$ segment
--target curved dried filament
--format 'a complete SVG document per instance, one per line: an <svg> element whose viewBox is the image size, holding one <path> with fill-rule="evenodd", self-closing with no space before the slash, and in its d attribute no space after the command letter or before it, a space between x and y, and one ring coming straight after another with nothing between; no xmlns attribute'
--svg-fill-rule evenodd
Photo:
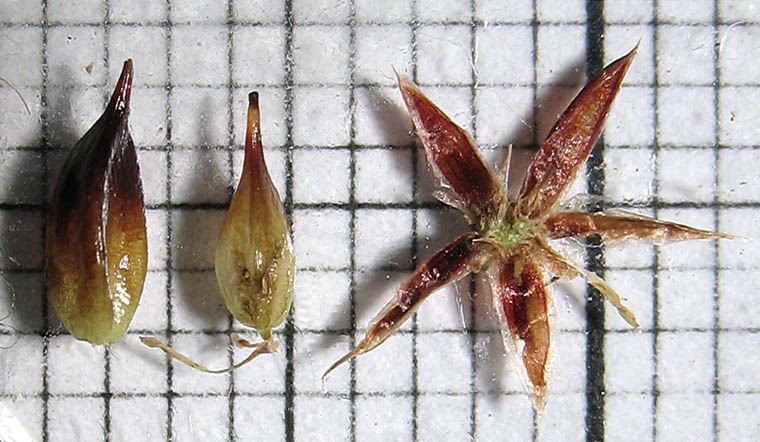
<svg viewBox="0 0 760 442"><path fill-rule="evenodd" d="M542 271L538 264L529 258L518 256L515 262L511 259L502 259L491 267L489 275L492 288L493 306L500 321L505 343L522 361L520 369L526 389L530 394L536 408L540 412L543 408L547 389L548 369L551 351L551 323L552 299L543 279Z"/></svg>
<svg viewBox="0 0 760 442"><path fill-rule="evenodd" d="M616 240L633 239L652 240L657 242L723 238L732 238L732 236L714 232L702 230L679 224L655 219L636 214L619 211L610 211L599 213L573 212L563 212L550 215L544 222L549 238L555 239L569 237L584 237L592 235L599 235L605 240Z"/></svg>
<svg viewBox="0 0 760 442"><path fill-rule="evenodd" d="M421 92L407 77L397 74L400 91L426 153L430 165L438 177L445 179L460 200L471 222L476 223L482 216L487 214L507 196L501 185L484 163L469 135L452 121Z"/></svg>
<svg viewBox="0 0 760 442"><path fill-rule="evenodd" d="M627 71L638 49L637 45L630 53L610 64L596 77L586 85L563 113L534 157L523 182L520 194L515 204L517 213L528 218L537 218L551 211L588 157L600 135L606 118Z"/></svg>
<svg viewBox="0 0 760 442"><path fill-rule="evenodd" d="M473 232L459 236L452 242L419 266L415 271L399 288L396 294L373 319L364 338L358 345L332 365L323 375L323 379L334 369L350 359L373 349L382 343L400 327L417 309L425 299L437 289L470 273L479 271L484 262L488 257L489 246L483 242L476 241L476 236Z"/></svg>
<svg viewBox="0 0 760 442"><path fill-rule="evenodd" d="M254 348L253 352L243 360L229 367L222 369L210 369L201 364L196 362L153 337L140 337L141 342L145 345L152 348L157 348L163 351L166 355L199 371L212 374L224 374L235 370L247 364L261 354L271 353L275 353L279 344L271 338L261 343L253 344L233 334L230 339L236 347L245 347Z"/></svg>
<svg viewBox="0 0 760 442"><path fill-rule="evenodd" d="M633 312L624 305L620 296L606 281L594 273L587 270L582 266L576 263L572 260L559 254L544 243L539 246L547 256L547 259L555 260L564 264L581 276L593 287L599 291L617 310L620 316L631 326L638 329L639 325Z"/></svg>
<svg viewBox="0 0 760 442"><path fill-rule="evenodd" d="M0 76L0 81L1 81L7 85L19 98L24 106L27 113L31 117L32 113L29 106L27 102L23 96L20 92L13 84L1 77Z"/></svg>

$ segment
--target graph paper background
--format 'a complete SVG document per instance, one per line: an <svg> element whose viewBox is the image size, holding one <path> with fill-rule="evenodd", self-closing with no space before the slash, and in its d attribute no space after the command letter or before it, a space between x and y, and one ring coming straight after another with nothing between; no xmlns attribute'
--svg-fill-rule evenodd
<svg viewBox="0 0 760 442"><path fill-rule="evenodd" d="M146 1L0 1L0 77L15 86L31 108L31 116L10 86L0 83L0 268L8 284L0 284L0 359L0 441L344 441L577 441L740 441L760 438L760 328L758 243L752 240L760 220L760 5L758 1L405 0ZM412 321L380 348L335 371L323 387L319 378L326 367L362 337L365 325L414 266L467 226L459 215L430 197L435 185L396 92L392 67L412 77L439 106L472 133L489 164L498 167L510 142L519 148L512 169L517 183L534 147L587 78L640 41L641 45L590 165L571 193L599 193L612 205L671 220L744 236L745 240L575 249L624 295L643 326L634 332L579 281L552 284L557 304L559 354L544 416L537 418L512 371L488 308L488 288L480 278L467 279L431 297ZM48 304L43 270L45 209L65 152L100 115L125 58L135 60L131 129L138 151L147 206L150 264L144 295L128 334L109 348L94 348L67 336ZM282 351L226 376L201 375L139 345L138 335L154 334L212 367L224 366L246 355L227 346L230 332L251 333L232 320L222 306L213 270L213 251L220 224L241 168L246 96L251 89L260 91L266 159L293 223L299 271L292 315L278 331Z"/></svg>

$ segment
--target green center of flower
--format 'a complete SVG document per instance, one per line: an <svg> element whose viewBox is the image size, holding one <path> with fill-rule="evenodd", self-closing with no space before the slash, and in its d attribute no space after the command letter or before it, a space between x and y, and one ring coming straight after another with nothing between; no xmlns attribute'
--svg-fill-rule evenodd
<svg viewBox="0 0 760 442"><path fill-rule="evenodd" d="M495 218L489 222L485 237L496 242L504 248L510 250L514 248L528 238L531 234L531 222L526 218L518 217L509 224L503 220Z"/></svg>

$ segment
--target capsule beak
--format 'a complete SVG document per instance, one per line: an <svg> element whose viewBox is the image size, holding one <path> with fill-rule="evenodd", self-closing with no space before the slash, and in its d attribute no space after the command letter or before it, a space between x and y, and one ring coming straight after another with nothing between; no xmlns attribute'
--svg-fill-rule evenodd
<svg viewBox="0 0 760 442"><path fill-rule="evenodd" d="M124 63L123 68L105 112L106 115L128 114L131 96L133 73L133 64L131 59L127 59Z"/></svg>

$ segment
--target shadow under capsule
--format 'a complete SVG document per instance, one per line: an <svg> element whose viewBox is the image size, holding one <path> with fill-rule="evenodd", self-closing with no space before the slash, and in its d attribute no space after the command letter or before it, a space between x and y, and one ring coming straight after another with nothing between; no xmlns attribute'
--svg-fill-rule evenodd
<svg viewBox="0 0 760 442"><path fill-rule="evenodd" d="M173 203L187 204L187 207L174 207L172 217L172 257L175 290L172 300L175 310L182 309L185 319L202 324L202 329L226 329L233 319L224 306L214 269L215 244L227 209L216 207L221 202L228 203L230 198L228 183L229 173L218 164L218 150L213 149L210 123L211 117L216 110L210 97L206 95L202 99L196 116L199 146L191 150L175 151L172 156L175 163L182 156L193 163L191 167L184 167L192 173L180 177L182 184L181 194L175 193L179 190L174 187ZM225 195L224 200L217 200L219 195Z"/></svg>
<svg viewBox="0 0 760 442"><path fill-rule="evenodd" d="M14 160L5 173L6 188L10 193L9 207L0 215L0 230L3 234L0 240L1 263L7 282L10 312L14 326L19 330L40 332L46 334L60 333L61 325L51 308L47 307L45 288L44 261L46 210L67 152L76 142L81 134L76 133L72 107L76 88L71 86L51 86L46 97L48 106L40 109L41 115L33 115L42 127L42 142L29 151L13 151ZM66 64L52 67L58 78L72 78L71 70ZM42 330L47 321L48 329Z"/></svg>

